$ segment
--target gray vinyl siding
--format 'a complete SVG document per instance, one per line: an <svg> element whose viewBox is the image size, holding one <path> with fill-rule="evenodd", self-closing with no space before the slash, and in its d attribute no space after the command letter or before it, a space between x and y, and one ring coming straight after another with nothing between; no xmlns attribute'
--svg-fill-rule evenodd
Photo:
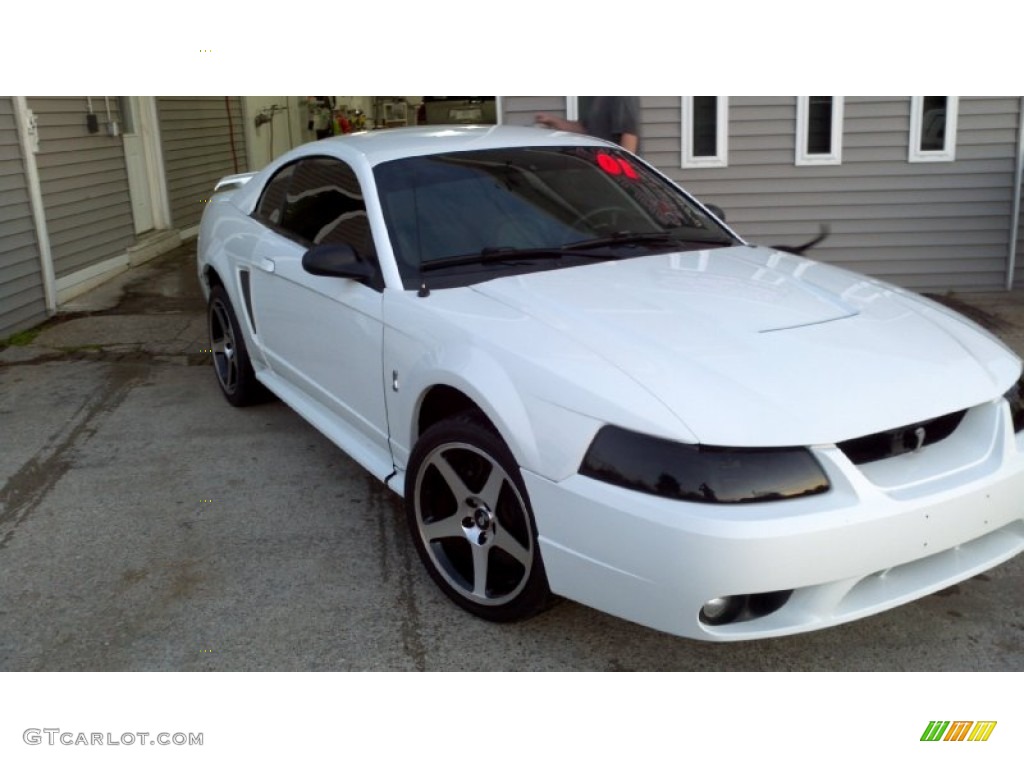
<svg viewBox="0 0 1024 768"><path fill-rule="evenodd" d="M0 97L0 339L41 322L47 315L39 251L30 204L19 137L15 120L12 100L8 97Z"/></svg>
<svg viewBox="0 0 1024 768"><path fill-rule="evenodd" d="M545 112L564 117L566 113L566 96L502 96L502 113L501 120L503 124L512 125L533 125L535 121L535 115L539 112Z"/></svg>
<svg viewBox="0 0 1024 768"><path fill-rule="evenodd" d="M88 103L86 97L30 97L27 102L38 118L40 150L36 157L56 278L60 278L120 255L135 241L123 143L121 138L108 135L106 106L103 97L92 97L93 109L99 118L100 132L91 135L87 128ZM117 119L117 97L108 97L112 119Z"/></svg>
<svg viewBox="0 0 1024 768"><path fill-rule="evenodd" d="M1022 185L1021 194L1021 204L1018 223L1015 258L1014 267L1015 265L1013 287L1016 289L1024 289L1024 185ZM1024 114L1020 117L1024 121Z"/></svg>
<svg viewBox="0 0 1024 768"><path fill-rule="evenodd" d="M204 205L217 181L224 176L247 170L242 105L241 97L222 97L157 97L163 154L173 227L187 229L199 223Z"/></svg>
<svg viewBox="0 0 1024 768"><path fill-rule="evenodd" d="M797 244L817 234L819 223L829 226L832 235L811 253L815 258L883 278L916 290L976 290L1004 288L1011 217L1019 101L1016 97L1000 98L960 97L955 162L908 163L910 97L846 97L841 166L795 166L796 97L730 97L728 168L681 169L681 101L679 97L643 97L643 156L697 196L726 210L729 223L747 240L768 244Z"/></svg>

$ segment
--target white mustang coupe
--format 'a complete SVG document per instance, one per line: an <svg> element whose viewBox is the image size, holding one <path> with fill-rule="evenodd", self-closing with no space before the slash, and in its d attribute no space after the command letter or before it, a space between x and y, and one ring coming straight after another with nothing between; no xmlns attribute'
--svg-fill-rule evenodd
<svg viewBox="0 0 1024 768"><path fill-rule="evenodd" d="M757 639L817 629L877 613L952 585L1009 559L1024 549L1024 382L1021 361L992 335L943 307L898 288L787 252L748 244L679 187L635 156L597 139L527 127L433 127L364 133L318 141L293 150L257 173L225 178L205 211L198 242L198 271L206 295L215 376L229 403L241 407L271 391L404 499L413 540L431 577L454 602L484 619L506 622L534 615L557 594L664 632L708 640Z"/></svg>

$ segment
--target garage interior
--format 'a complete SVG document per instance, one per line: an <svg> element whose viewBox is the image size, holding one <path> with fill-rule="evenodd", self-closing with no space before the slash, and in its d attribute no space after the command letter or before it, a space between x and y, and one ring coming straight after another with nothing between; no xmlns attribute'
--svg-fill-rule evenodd
<svg viewBox="0 0 1024 768"><path fill-rule="evenodd" d="M247 142L250 149L250 168L260 168L287 150L310 141L362 130L386 129L420 125L464 124L497 124L497 98L492 96L279 96L275 97L245 97Z"/></svg>

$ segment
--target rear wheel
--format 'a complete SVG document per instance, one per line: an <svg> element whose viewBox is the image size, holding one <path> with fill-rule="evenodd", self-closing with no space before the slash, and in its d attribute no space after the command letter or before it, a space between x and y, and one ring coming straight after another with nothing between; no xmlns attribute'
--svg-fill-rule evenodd
<svg viewBox="0 0 1024 768"><path fill-rule="evenodd" d="M225 289L220 285L215 285L211 291L208 306L208 323L212 359L218 383L224 396L232 405L240 407L263 401L267 392L257 380L251 364L242 331Z"/></svg>
<svg viewBox="0 0 1024 768"><path fill-rule="evenodd" d="M506 445L490 428L466 416L441 422L426 430L412 452L406 480L406 509L409 526L418 552L433 579L455 604L487 620L503 622L525 619L546 608L550 594L540 555L534 520L519 469Z"/></svg>

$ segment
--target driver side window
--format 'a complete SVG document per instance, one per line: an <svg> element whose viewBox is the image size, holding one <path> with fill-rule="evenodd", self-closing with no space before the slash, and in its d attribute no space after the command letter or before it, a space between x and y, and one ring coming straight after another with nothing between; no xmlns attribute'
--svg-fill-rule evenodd
<svg viewBox="0 0 1024 768"><path fill-rule="evenodd" d="M370 284L380 291L383 286L363 195L357 177L349 165L335 158L318 156L305 158L280 170L268 184L259 203L256 215L275 230L307 247L322 244L346 244L351 246L360 258L370 263L379 275Z"/></svg>
<svg viewBox="0 0 1024 768"><path fill-rule="evenodd" d="M285 197L282 227L301 241L310 245L325 243L345 243L351 245L361 257L375 262L375 253L363 196L356 175L348 165L337 159L324 157L312 157L299 161Z"/></svg>

